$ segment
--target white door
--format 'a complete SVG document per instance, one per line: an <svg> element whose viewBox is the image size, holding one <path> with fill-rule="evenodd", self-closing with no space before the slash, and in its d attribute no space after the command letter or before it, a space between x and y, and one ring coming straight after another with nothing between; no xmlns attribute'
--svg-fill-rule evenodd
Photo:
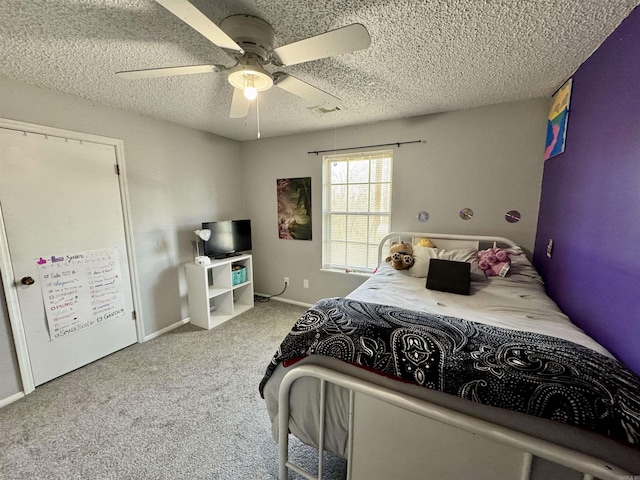
<svg viewBox="0 0 640 480"><path fill-rule="evenodd" d="M122 206L114 146L4 129L0 128L0 201L15 284L4 288L16 288L29 360L35 386L39 385L134 343L137 339ZM38 260L100 250L115 252L120 272L119 300L125 311L118 316L99 323L85 321L83 325L92 325L65 335L52 335L46 314L48 297L44 290ZM89 291L87 285L81 296Z"/></svg>

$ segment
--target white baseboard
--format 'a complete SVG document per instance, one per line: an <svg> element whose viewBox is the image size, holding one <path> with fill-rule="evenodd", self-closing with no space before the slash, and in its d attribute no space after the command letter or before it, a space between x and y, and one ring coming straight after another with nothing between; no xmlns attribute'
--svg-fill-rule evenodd
<svg viewBox="0 0 640 480"><path fill-rule="evenodd" d="M12 395L6 398L0 400L0 408L1 408L14 402L24 397L25 396L24 392L19 392L17 393Z"/></svg>
<svg viewBox="0 0 640 480"><path fill-rule="evenodd" d="M308 308L312 306L312 304L305 303L287 299L278 297L272 297L271 300L273 300L285 303L301 306L306 307Z"/></svg>
<svg viewBox="0 0 640 480"><path fill-rule="evenodd" d="M168 332L185 324L190 322L190 317L181 320L160 330L146 336L144 338L143 342L145 342L164 334Z"/></svg>

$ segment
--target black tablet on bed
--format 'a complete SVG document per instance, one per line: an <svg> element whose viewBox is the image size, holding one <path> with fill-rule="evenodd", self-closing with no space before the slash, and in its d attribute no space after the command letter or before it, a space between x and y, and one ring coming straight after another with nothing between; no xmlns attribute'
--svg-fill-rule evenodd
<svg viewBox="0 0 640 480"><path fill-rule="evenodd" d="M426 283L426 288L429 289L458 294L470 295L470 270L471 264L467 262L462 262L440 259L430 259L429 268Z"/></svg>

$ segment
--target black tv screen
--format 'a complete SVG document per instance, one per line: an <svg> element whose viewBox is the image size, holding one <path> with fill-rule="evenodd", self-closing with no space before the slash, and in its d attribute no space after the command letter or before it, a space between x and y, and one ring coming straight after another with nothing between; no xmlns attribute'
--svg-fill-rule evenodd
<svg viewBox="0 0 640 480"><path fill-rule="evenodd" d="M236 220L205 222L202 223L202 229L208 229L212 232L210 239L204 243L204 254L209 257L222 258L248 251L252 249L251 232L251 224L249 219L244 220Z"/></svg>

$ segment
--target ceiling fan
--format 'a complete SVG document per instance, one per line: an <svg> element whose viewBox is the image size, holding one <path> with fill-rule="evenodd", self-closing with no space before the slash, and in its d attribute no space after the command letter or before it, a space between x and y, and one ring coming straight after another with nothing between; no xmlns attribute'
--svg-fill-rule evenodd
<svg viewBox="0 0 640 480"><path fill-rule="evenodd" d="M235 15L225 18L218 26L187 0L155 0L161 5L212 42L235 58L236 64L230 67L222 65L195 65L116 72L118 76L128 79L136 79L215 72L228 72L228 81L234 88L229 117L234 118L247 117L251 100L256 98L258 92L267 90L274 85L307 101L315 108L325 111L339 110L343 108L340 99L291 75L281 71L269 72L264 66L270 64L278 68L298 64L367 48L371 42L367 29L362 24L353 24L293 43L275 48L275 32L267 22L257 17L246 15Z"/></svg>

